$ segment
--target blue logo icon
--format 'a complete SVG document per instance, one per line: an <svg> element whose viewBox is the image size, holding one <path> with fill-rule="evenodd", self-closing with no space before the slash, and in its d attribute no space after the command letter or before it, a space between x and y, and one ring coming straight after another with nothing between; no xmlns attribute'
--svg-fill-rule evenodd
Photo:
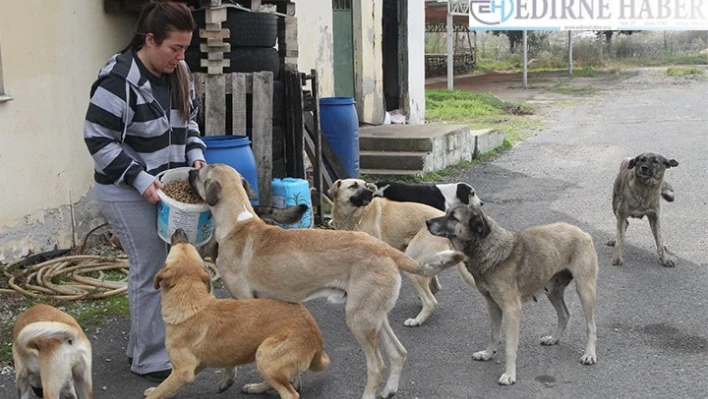
<svg viewBox="0 0 708 399"><path fill-rule="evenodd" d="M470 4L469 8L470 16L480 23L487 25L497 25L508 20L508 19L512 17L514 10L514 0L470 0Z"/></svg>

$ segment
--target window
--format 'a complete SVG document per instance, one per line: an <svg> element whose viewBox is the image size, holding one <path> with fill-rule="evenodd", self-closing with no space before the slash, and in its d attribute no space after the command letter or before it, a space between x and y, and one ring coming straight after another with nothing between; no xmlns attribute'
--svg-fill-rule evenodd
<svg viewBox="0 0 708 399"><path fill-rule="evenodd" d="M0 103L7 101L12 100L12 97L11 97L5 93L4 88L3 80L2 67L2 56L1 47L0 49Z"/></svg>

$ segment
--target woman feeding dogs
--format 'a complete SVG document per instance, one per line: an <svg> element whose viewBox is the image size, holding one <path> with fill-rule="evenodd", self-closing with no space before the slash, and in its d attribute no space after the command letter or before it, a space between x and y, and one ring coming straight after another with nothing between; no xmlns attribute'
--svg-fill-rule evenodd
<svg viewBox="0 0 708 399"><path fill-rule="evenodd" d="M160 312L160 293L153 288L153 278L164 264L168 247L158 236L155 220L159 198L156 191L163 185L156 177L158 173L171 168L189 166L200 168L205 165L204 146L195 120L197 113L192 82L184 60L185 50L190 43L195 24L189 9L183 3L150 1L144 7L138 19L136 33L127 48L109 58L91 89L91 98L85 121L84 138L95 164L95 194L103 213L118 236L130 262L130 274L128 286L131 320L131 329L127 352L132 372L154 381L161 381L169 375L171 367L165 346L165 328Z"/></svg>

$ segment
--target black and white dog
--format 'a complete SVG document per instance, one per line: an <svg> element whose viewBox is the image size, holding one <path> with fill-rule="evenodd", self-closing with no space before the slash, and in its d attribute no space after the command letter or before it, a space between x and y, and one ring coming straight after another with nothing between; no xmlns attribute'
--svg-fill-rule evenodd
<svg viewBox="0 0 708 399"><path fill-rule="evenodd" d="M412 184L393 182L378 182L374 183L378 189L374 192L374 196L383 197L394 201L422 203L436 208L443 211L455 206L463 204L478 207L484 204L477 195L473 187L466 183L454 183L442 184L424 183Z"/></svg>

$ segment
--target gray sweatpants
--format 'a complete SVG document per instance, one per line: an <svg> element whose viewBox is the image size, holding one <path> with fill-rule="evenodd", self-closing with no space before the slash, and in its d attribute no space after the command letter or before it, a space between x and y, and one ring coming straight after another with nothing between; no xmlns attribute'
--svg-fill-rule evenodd
<svg viewBox="0 0 708 399"><path fill-rule="evenodd" d="M156 225L157 207L138 195L135 200L127 200L123 198L117 201L99 200L101 210L120 240L121 244L129 259L130 268L129 272L128 293L130 309L131 329L126 353L128 357L133 359L131 370L136 373L142 374L165 370L172 368L165 346L165 327L161 314L161 302L160 291L154 288L153 283L154 276L164 264L169 246L159 238Z"/></svg>

